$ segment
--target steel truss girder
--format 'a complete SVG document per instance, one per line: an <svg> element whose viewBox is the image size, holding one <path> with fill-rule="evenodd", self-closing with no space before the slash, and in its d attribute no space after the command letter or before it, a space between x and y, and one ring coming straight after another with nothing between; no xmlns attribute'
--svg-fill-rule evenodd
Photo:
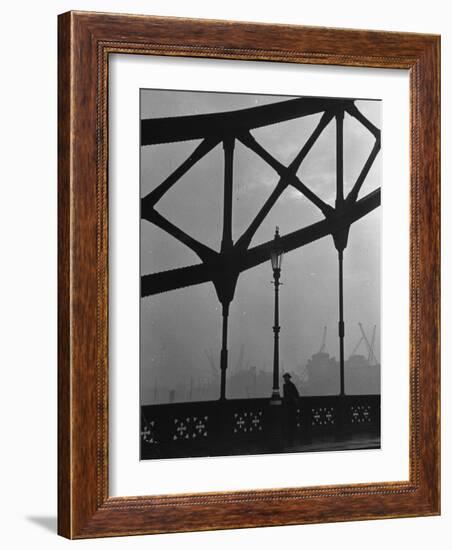
<svg viewBox="0 0 452 550"><path fill-rule="evenodd" d="M141 295L144 297L215 280L229 270L231 275L237 276L242 272L257 266L269 260L271 248L273 241L269 241L247 250L235 248L227 255L218 253L214 259L204 263L142 276L141 283ZM281 249L286 253L324 237L333 234L346 228L378 207L381 200L380 189L377 189L351 205L339 216L323 220L288 234L280 238ZM231 272L231 265L237 266Z"/></svg>
<svg viewBox="0 0 452 550"><path fill-rule="evenodd" d="M286 187L290 185L297 189L323 213L325 220L281 237L287 252L331 233L337 247L345 248L350 225L380 205L380 193L379 189L358 201L358 194L380 149L380 131L360 113L352 100L299 98L254 108L225 113L160 119L143 120L141 127L141 144L145 145L203 138L190 156L170 175L141 201L141 217L155 224L194 251L203 263L198 265L142 276L141 296L147 296L208 281L213 281L220 300L224 305L232 300L239 273L269 259L269 249L271 242L248 249L254 235L266 216ZM223 142L225 158L225 196L223 218L223 240L220 252L216 252L190 236L166 219L155 210L156 204L186 172L213 149L219 142ZM304 184L297 175L297 171L306 156L331 120L336 117L337 133L337 157L342 157L343 145L342 120L345 112L360 122L375 137L375 143L356 181L347 197L343 198L342 161L338 164L338 182L335 208L326 203ZM276 171L280 178L273 191L254 219L236 243L232 242L230 227L232 218L232 165L235 140L239 140ZM256 128L313 114L323 112L322 118L291 164L286 167L278 161L251 135L250 130Z"/></svg>
<svg viewBox="0 0 452 550"><path fill-rule="evenodd" d="M285 101L257 107L229 112L166 118L148 119L141 120L141 145L152 145L199 139L217 138L223 136L227 136L289 120L328 111L335 111L338 107L343 108L353 105L353 100L324 99L320 98L297 98Z"/></svg>

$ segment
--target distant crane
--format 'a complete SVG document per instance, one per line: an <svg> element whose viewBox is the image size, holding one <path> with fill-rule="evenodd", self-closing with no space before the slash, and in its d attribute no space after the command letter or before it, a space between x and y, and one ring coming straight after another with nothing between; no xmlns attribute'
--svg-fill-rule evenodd
<svg viewBox="0 0 452 550"><path fill-rule="evenodd" d="M367 347L368 351L368 360L369 364L373 363L373 364L377 363L376 357L375 356L373 350L375 339L376 324L374 326L372 338L372 345L369 341L366 335L362 325L361 323L358 323L359 326L362 334L362 338L364 341Z"/></svg>
<svg viewBox="0 0 452 550"><path fill-rule="evenodd" d="M368 359L369 365L371 362L371 361L376 364L378 362L375 356L374 351L375 340L376 330L376 325L374 325L373 330L372 336L371 345L369 352Z"/></svg>
<svg viewBox="0 0 452 550"><path fill-rule="evenodd" d="M355 355L360 346L364 339L363 336L361 336L350 355L351 356Z"/></svg>
<svg viewBox="0 0 452 550"><path fill-rule="evenodd" d="M325 349L327 332L327 326L324 326L322 339L320 348L318 352L317 352L318 354L322 353Z"/></svg>

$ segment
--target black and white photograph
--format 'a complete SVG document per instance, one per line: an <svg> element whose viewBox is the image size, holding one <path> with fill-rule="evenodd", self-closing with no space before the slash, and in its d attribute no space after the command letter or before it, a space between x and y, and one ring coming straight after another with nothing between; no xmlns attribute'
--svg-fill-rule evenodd
<svg viewBox="0 0 452 550"><path fill-rule="evenodd" d="M283 96L197 91L140 89L140 289L140 460L154 459L380 449L381 307L381 103L380 98Z"/></svg>

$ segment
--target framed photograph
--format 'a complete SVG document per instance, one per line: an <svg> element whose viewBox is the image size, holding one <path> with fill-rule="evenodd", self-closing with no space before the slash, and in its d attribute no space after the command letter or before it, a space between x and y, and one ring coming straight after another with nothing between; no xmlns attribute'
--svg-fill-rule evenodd
<svg viewBox="0 0 452 550"><path fill-rule="evenodd" d="M81 12L59 15L59 512L59 534L77 538L432 515L440 514L439 371L439 85L439 36Z"/></svg>

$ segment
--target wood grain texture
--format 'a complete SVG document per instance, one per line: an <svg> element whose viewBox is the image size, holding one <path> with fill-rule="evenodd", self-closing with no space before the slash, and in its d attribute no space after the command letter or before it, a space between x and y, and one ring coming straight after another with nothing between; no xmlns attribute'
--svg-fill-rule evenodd
<svg viewBox="0 0 452 550"><path fill-rule="evenodd" d="M58 36L58 88L60 92L58 96L58 175L58 529L60 533L70 533L70 514L64 512L71 509L71 471L70 448L71 426L70 395L70 298L71 300L69 270L70 260L70 187L71 175L70 160L71 156L70 147L71 126L70 121L71 104L70 59L70 32L60 32ZM70 14L61 16L60 25L68 26Z"/></svg>
<svg viewBox="0 0 452 550"><path fill-rule="evenodd" d="M59 386L59 488L58 529L61 536L76 538L370 519L438 514L440 509L439 414L439 328L440 300L439 273L440 167L439 150L439 37L430 35L212 21L96 13L72 12L59 16L59 258ZM410 309L410 481L357 485L139 497L108 497L108 104L108 56L112 53L183 56L408 69L410 74L411 132Z"/></svg>

